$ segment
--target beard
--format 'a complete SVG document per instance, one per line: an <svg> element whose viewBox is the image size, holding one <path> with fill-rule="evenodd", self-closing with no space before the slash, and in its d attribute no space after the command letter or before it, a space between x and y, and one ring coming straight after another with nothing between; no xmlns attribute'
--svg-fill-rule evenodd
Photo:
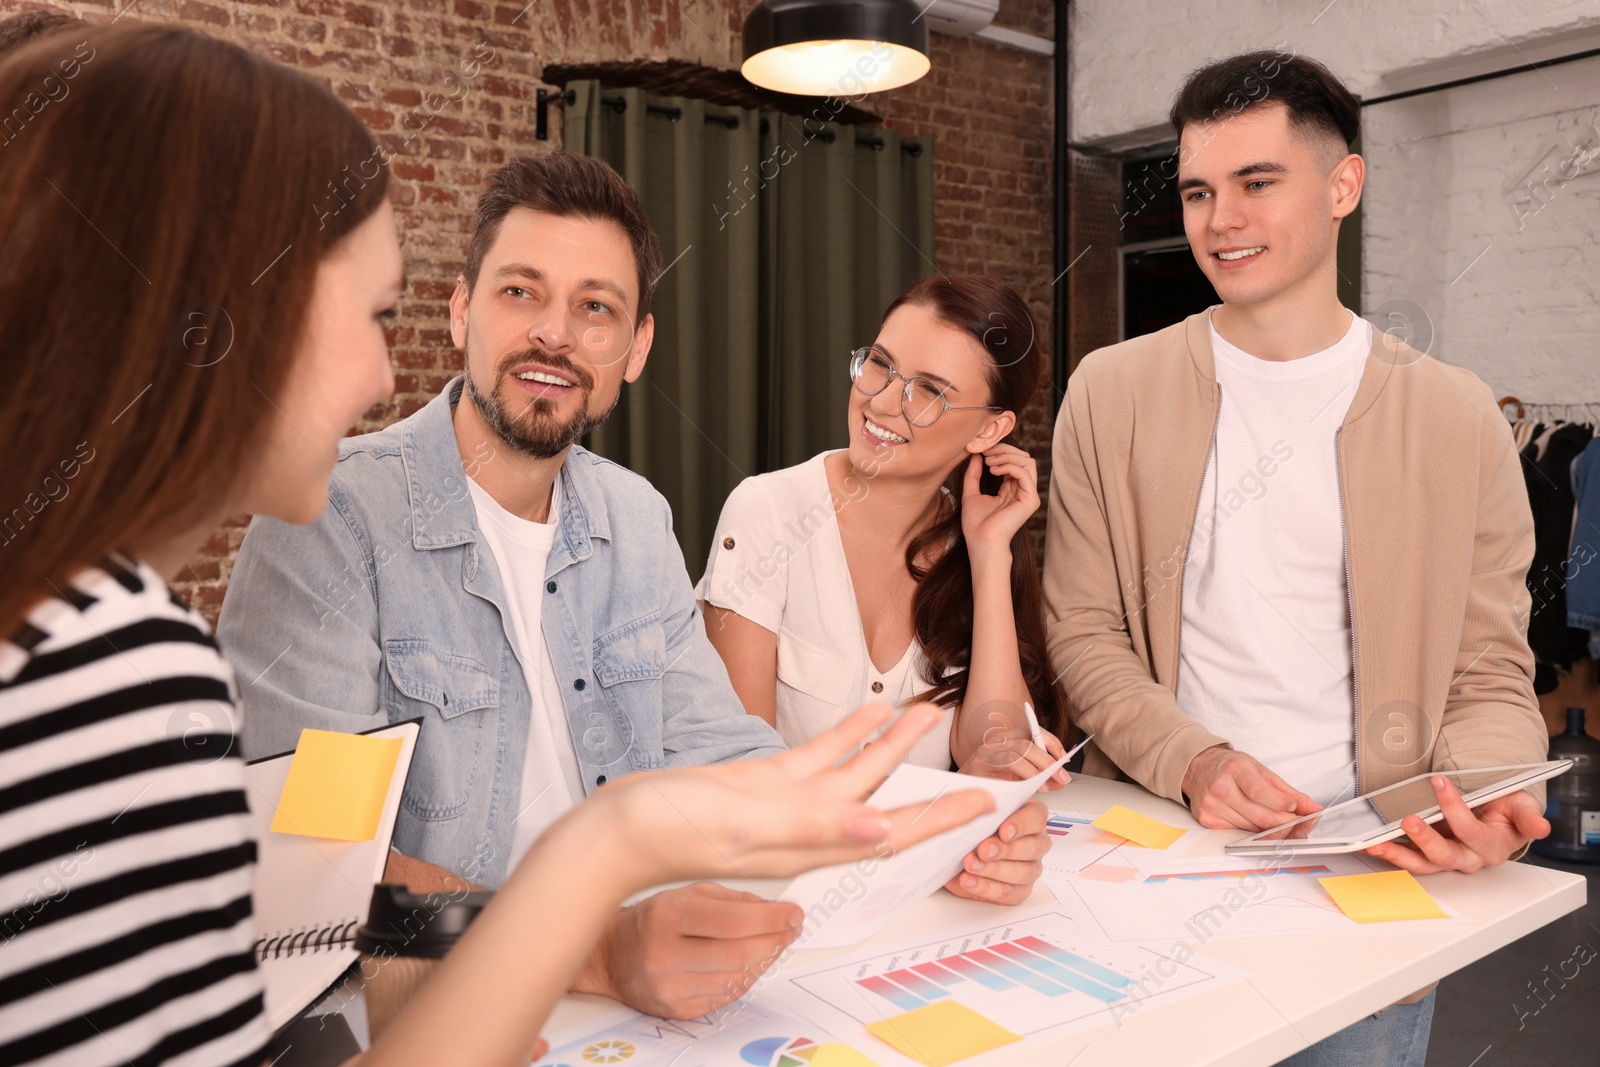
<svg viewBox="0 0 1600 1067"><path fill-rule="evenodd" d="M469 370L465 377L465 390L490 428L512 451L536 459L554 459L608 418L620 399L620 389L608 408L597 415L590 410L594 384L594 376L565 357L535 349L529 349L514 354L501 362L494 386L487 392L480 389ZM546 398L527 399L520 397L507 401L500 392L509 375L510 368L525 362L538 362L561 371L573 380L580 402L576 411L564 420L557 415L558 401Z"/></svg>

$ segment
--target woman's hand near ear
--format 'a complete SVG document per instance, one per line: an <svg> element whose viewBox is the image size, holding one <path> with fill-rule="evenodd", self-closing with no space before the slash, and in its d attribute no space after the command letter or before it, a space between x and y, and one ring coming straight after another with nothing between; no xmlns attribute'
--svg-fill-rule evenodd
<svg viewBox="0 0 1600 1067"><path fill-rule="evenodd" d="M962 526L969 553L975 561L980 554L1000 554L1009 558L1011 539L1040 508L1037 486L1037 461L1027 452L1012 445L998 444L983 452L973 454L967 464L962 501ZM980 491L980 479L984 466L1003 479L998 494L990 497Z"/></svg>

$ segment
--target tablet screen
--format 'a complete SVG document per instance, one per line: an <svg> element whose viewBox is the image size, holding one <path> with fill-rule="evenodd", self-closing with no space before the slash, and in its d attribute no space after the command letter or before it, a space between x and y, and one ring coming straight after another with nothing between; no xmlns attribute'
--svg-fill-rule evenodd
<svg viewBox="0 0 1600 1067"><path fill-rule="evenodd" d="M1430 780L1437 775L1450 779L1470 806L1477 799L1485 798L1525 780L1528 785L1559 772L1560 761L1546 763L1427 773L1258 834L1236 844L1264 844L1276 841L1298 841L1311 839L1332 844L1360 841L1379 834L1408 815L1416 815L1426 820L1439 813L1437 798Z"/></svg>

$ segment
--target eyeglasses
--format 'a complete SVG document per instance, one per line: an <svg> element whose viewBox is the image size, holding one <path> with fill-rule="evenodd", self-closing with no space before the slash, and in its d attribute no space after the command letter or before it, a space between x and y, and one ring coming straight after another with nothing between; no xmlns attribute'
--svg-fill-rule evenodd
<svg viewBox="0 0 1600 1067"><path fill-rule="evenodd" d="M895 369L885 356L872 346L855 349L851 354L850 375L856 389L866 396L875 396L888 387L895 377L904 381L902 412L912 425L924 428L933 425L946 411L967 410L983 410L998 411L1004 409L993 405L950 406L942 388L928 379L918 376L908 377Z"/></svg>

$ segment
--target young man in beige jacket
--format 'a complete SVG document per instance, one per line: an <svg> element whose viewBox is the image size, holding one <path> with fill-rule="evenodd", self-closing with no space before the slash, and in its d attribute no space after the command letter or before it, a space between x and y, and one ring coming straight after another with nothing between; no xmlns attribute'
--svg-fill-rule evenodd
<svg viewBox="0 0 1600 1067"><path fill-rule="evenodd" d="M1337 300L1335 250L1341 221L1357 207L1365 176L1363 159L1348 150L1359 129L1359 101L1323 66L1303 57L1264 51L1228 58L1191 74L1170 115L1180 139L1176 177L1190 249L1224 302L1175 326L1089 354L1071 377L1054 434L1045 579L1050 651L1080 729L1095 735L1085 770L1126 777L1188 806L1204 827L1262 829L1423 772L1544 760L1548 741L1533 691L1525 576L1534 551L1533 526L1517 454L1489 389L1471 373L1427 357L1357 318ZM1433 828L1408 818L1404 840L1369 851L1417 874L1501 864L1548 831L1540 796L1523 791L1469 811L1443 778L1434 781L1446 821ZM1428 990L1299 1054L1308 1064L1421 1064L1434 1002Z"/></svg>

